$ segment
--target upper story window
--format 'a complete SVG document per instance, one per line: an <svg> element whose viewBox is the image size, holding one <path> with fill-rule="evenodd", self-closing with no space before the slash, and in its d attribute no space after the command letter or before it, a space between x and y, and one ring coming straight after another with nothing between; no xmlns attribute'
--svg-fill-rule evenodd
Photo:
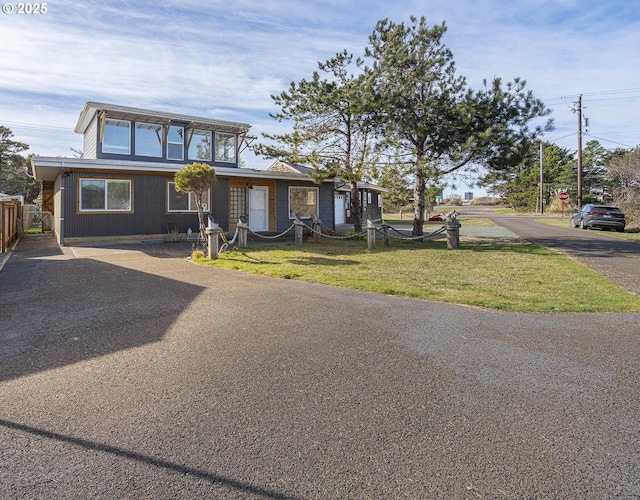
<svg viewBox="0 0 640 500"><path fill-rule="evenodd" d="M230 162L235 163L236 159L236 136L232 134L220 133L215 133L215 161Z"/></svg>
<svg viewBox="0 0 640 500"><path fill-rule="evenodd" d="M211 161L211 149L212 135L210 131L202 130L194 130L192 136L189 146L188 155L189 160L200 160Z"/></svg>
<svg viewBox="0 0 640 500"><path fill-rule="evenodd" d="M126 154L130 154L130 122L118 120L106 120L104 125L102 147L102 152L105 153Z"/></svg>
<svg viewBox="0 0 640 500"><path fill-rule="evenodd" d="M167 140L167 159L172 160L178 160L182 161L184 158L184 128L180 126L170 125Z"/></svg>
<svg viewBox="0 0 640 500"><path fill-rule="evenodd" d="M162 157L162 126L156 124L136 123L135 136L135 154L140 156L157 157Z"/></svg>

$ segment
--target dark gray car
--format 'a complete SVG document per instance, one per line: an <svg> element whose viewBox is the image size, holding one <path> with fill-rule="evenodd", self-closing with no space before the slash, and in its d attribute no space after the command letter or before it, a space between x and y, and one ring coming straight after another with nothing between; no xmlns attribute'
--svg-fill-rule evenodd
<svg viewBox="0 0 640 500"><path fill-rule="evenodd" d="M574 213L570 221L570 227L580 227L581 229L598 228L605 230L614 229L619 232L624 232L626 224L625 214L619 208L612 206L588 204L580 210Z"/></svg>

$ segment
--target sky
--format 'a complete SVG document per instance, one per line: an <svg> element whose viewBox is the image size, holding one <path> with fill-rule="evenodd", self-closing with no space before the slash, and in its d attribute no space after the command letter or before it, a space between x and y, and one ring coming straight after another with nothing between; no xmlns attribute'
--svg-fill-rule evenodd
<svg viewBox="0 0 640 500"><path fill-rule="evenodd" d="M125 1L69 0L47 1L45 13L18 13L20 3L1 0L0 19L0 124L10 127L15 138L30 145L28 152L45 156L72 156L82 149L82 136L72 132L85 102L96 101L251 124L251 135L286 132L291 125L277 122L269 114L279 111L270 97L287 89L291 83L310 78L318 65L344 50L361 56L378 21L387 18L395 23L410 22L410 16L425 17L430 26L446 22L447 30L442 42L452 51L458 74L466 77L468 85L476 90L496 76L508 81L518 77L527 81L527 88L552 109L556 127L544 139L575 152L578 146L578 117L574 111L577 98L582 95L583 114L588 120L583 142L594 139L607 149L635 147L640 144L640 0L401 0L327 0L235 0ZM273 162L246 152L242 155L247 167L264 168ZM470 180L458 190L474 191Z"/></svg>

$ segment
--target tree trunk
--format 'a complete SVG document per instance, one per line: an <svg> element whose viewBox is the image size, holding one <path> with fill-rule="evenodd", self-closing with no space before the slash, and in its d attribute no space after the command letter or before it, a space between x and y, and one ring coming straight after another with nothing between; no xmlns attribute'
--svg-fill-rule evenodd
<svg viewBox="0 0 640 500"><path fill-rule="evenodd" d="M425 209L425 199L426 183L422 172L421 170L416 173L414 191L414 218L412 234L414 236L423 236L423 228Z"/></svg>
<svg viewBox="0 0 640 500"><path fill-rule="evenodd" d="M354 231L358 233L362 232L362 218L361 205L360 200L358 194L358 185L357 181L351 181L350 185L351 189L351 214L354 220Z"/></svg>
<svg viewBox="0 0 640 500"><path fill-rule="evenodd" d="M205 234L207 225L205 221L204 213L202 205L202 195L195 193L196 205L198 213L199 231L199 240L203 250L206 254L208 247L208 242L207 238Z"/></svg>

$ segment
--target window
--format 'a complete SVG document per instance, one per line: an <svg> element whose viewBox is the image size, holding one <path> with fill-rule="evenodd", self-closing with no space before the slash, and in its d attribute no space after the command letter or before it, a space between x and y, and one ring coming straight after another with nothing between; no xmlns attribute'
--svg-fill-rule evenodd
<svg viewBox="0 0 640 500"><path fill-rule="evenodd" d="M105 153L126 154L130 154L130 124L128 121L106 120L104 125L102 145L102 152Z"/></svg>
<svg viewBox="0 0 640 500"><path fill-rule="evenodd" d="M211 161L211 132L204 130L194 130L190 142L188 152L188 158L191 160L200 160Z"/></svg>
<svg viewBox="0 0 640 500"><path fill-rule="evenodd" d="M131 180L109 179L86 179L80 179L80 211L115 211L128 212L132 211L131 194Z"/></svg>
<svg viewBox="0 0 640 500"><path fill-rule="evenodd" d="M168 212L197 212L196 198L194 193L191 192L187 193L180 192L175 189L175 182L168 182ZM202 202L203 204L203 210L206 212L210 212L210 200L211 196L210 189L204 193Z"/></svg>
<svg viewBox="0 0 640 500"><path fill-rule="evenodd" d="M169 129L167 141L167 159L172 160L178 160L182 161L184 158L184 128L179 126L171 125Z"/></svg>
<svg viewBox="0 0 640 500"><path fill-rule="evenodd" d="M162 126L154 124L136 123L135 136L135 154L140 156L157 157L162 157Z"/></svg>
<svg viewBox="0 0 640 500"><path fill-rule="evenodd" d="M318 206L317 202L318 196L318 188L296 187L289 187L289 218L293 219L296 215L301 218L309 218L314 216L318 216Z"/></svg>
<svg viewBox="0 0 640 500"><path fill-rule="evenodd" d="M230 192L230 221L232 224L238 222L240 216L246 216L247 211L246 192L246 187L231 187Z"/></svg>
<svg viewBox="0 0 640 500"><path fill-rule="evenodd" d="M223 162L236 162L236 138L234 134L215 133L215 160Z"/></svg>

